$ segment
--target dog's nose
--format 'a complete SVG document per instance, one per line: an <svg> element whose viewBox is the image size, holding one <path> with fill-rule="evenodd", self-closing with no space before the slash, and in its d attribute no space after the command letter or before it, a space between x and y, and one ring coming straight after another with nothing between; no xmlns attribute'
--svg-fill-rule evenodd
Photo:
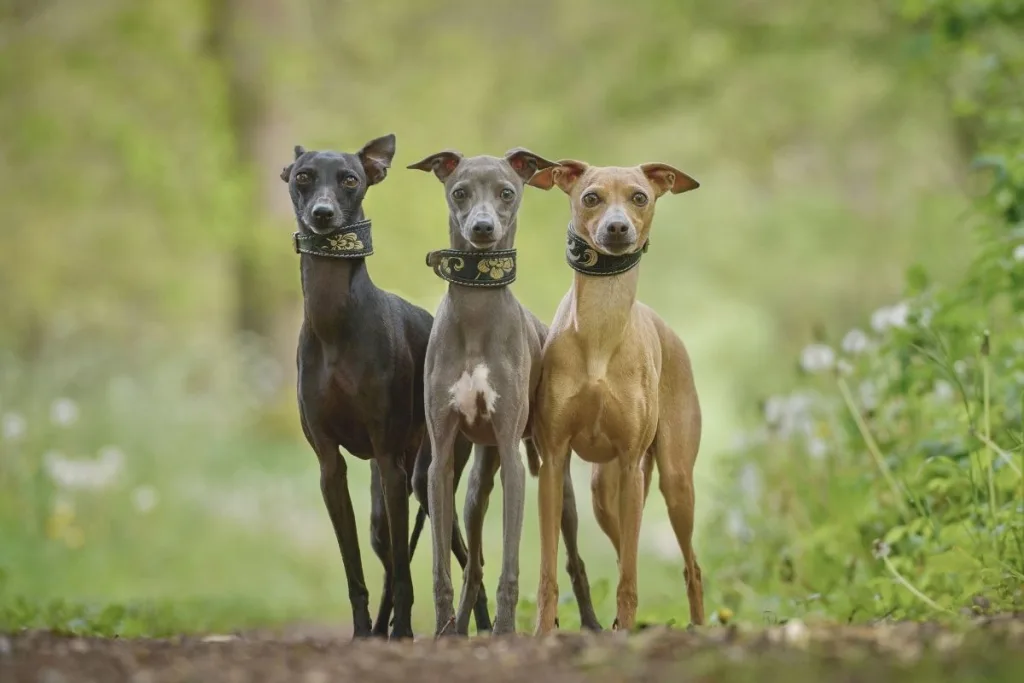
<svg viewBox="0 0 1024 683"><path fill-rule="evenodd" d="M611 236L617 237L626 235L629 231L629 224L621 221L616 221L608 224L606 228L607 232Z"/></svg>
<svg viewBox="0 0 1024 683"><path fill-rule="evenodd" d="M326 220L332 218L334 215L334 209L328 205L321 204L315 206L312 211L314 217L321 220Z"/></svg>
<svg viewBox="0 0 1024 683"><path fill-rule="evenodd" d="M494 230L493 222L489 220L480 220L474 224L472 231L475 236L491 236Z"/></svg>

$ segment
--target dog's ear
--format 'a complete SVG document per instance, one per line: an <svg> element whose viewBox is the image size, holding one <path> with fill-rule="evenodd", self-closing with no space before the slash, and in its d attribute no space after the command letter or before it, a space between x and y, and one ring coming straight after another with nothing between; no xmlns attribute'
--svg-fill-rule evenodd
<svg viewBox="0 0 1024 683"><path fill-rule="evenodd" d="M394 134L389 134L370 141L357 153L362 164L370 185L378 184L385 179L396 151L396 139Z"/></svg>
<svg viewBox="0 0 1024 683"><path fill-rule="evenodd" d="M284 167L280 175L281 180L287 183L290 179L291 172L294 166L294 163ZM294 145L294 159L298 160L302 155L306 153L306 149L300 145Z"/></svg>
<svg viewBox="0 0 1024 683"><path fill-rule="evenodd" d="M515 148L506 152L504 157L511 167L521 178L524 182L528 182L536 172L556 166L556 164L535 154L524 148Z"/></svg>
<svg viewBox="0 0 1024 683"><path fill-rule="evenodd" d="M526 183L543 190L548 190L556 185L566 193L570 194L575 184L589 167L585 162L566 159L537 171Z"/></svg>
<svg viewBox="0 0 1024 683"><path fill-rule="evenodd" d="M431 155L418 162L407 167L409 169L428 171L432 171L442 183L446 181L456 169L464 157L460 152L453 150L445 150Z"/></svg>
<svg viewBox="0 0 1024 683"><path fill-rule="evenodd" d="M643 163L639 168L655 187L659 196L667 192L677 194L697 189L699 184L695 179L673 167L663 163Z"/></svg>

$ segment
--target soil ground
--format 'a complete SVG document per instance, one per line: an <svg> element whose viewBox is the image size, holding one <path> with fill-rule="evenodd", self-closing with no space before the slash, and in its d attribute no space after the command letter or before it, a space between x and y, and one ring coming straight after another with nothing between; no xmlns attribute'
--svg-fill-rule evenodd
<svg viewBox="0 0 1024 683"><path fill-rule="evenodd" d="M526 636L435 640L429 636L396 645L377 641L352 642L337 630L305 625L277 631L154 640L73 638L40 631L0 635L0 683L70 683L79 681L149 683L261 682L338 683L404 682L493 683L528 681L532 683L742 681L847 681L851 682L1018 681L1024 668L1024 615L1005 615L956 628L927 623L900 623L869 626L823 626L798 623L750 631L730 626L690 631L654 627L632 635L559 633L540 639Z"/></svg>

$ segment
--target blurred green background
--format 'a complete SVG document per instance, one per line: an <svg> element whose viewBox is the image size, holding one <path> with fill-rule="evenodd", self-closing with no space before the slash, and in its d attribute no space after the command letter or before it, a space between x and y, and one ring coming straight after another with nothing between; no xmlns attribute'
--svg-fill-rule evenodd
<svg viewBox="0 0 1024 683"><path fill-rule="evenodd" d="M302 310L291 208L279 174L296 145L354 151L374 136L397 133L395 169L364 203L375 227L376 254L368 261L375 282L433 311L445 287L422 263L425 251L446 245L445 205L438 183L403 166L443 148L494 155L519 145L551 158L580 158L596 164L672 163L700 180L699 192L661 200L639 292L687 342L692 356L707 427L698 464L698 516L703 523L735 505L722 459L767 395L792 382L799 349L842 333L903 296L906 268L920 265L937 284L956 282L972 258L967 167L978 145L956 109L948 73L937 66L898 3L800 0L664 0L489 3L454 0L360 3L347 0L5 0L0 17L0 301L0 601L11 614L91 614L113 603L167 615L176 628L222 628L300 620L343 624L350 619L342 565L318 489L318 463L299 432L294 395L294 347ZM520 215L518 297L547 321L572 280L561 251L569 205L561 193L528 194ZM659 495L648 503L642 538L641 609L673 604L676 619L686 619L681 567ZM577 469L585 556L604 623L613 617L615 560L590 511L587 469ZM709 614L723 605L716 573L731 562L719 529L702 523L695 544L705 561ZM368 546L367 466L354 461L350 469L372 602L379 596L380 569ZM537 573L536 511L531 495L523 546L521 619L528 627ZM415 555L417 626L432 624L428 543ZM500 507L491 506L486 582L493 593L498 563ZM575 607L563 607L562 624L573 623Z"/></svg>

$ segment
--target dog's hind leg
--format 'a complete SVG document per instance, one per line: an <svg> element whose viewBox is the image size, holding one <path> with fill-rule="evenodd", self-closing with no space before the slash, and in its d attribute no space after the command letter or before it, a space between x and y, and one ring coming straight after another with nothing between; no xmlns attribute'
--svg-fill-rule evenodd
<svg viewBox="0 0 1024 683"><path fill-rule="evenodd" d="M566 548L567 560L566 569L570 577L574 594L578 605L582 627L592 631L601 631L602 629L595 613L584 562L579 552L578 541L578 514L569 464L566 464L563 482L563 504L561 522L561 530ZM527 442L527 449L533 448L532 443Z"/></svg>
<svg viewBox="0 0 1024 683"><path fill-rule="evenodd" d="M463 589L458 608L456 623L457 632L461 635L468 635L469 618L471 608L475 608L482 584L483 574L482 557L483 525L500 460L497 448L477 445L475 449L475 457L469 480L464 512L468 544L468 562L464 570Z"/></svg>
<svg viewBox="0 0 1024 683"><path fill-rule="evenodd" d="M391 639L412 638L411 615L414 598L409 553L409 493L407 489L408 476L398 460L397 456L388 457L388 453L385 449L378 457L376 462L383 487L390 537L395 618Z"/></svg>
<svg viewBox="0 0 1024 683"><path fill-rule="evenodd" d="M617 462L602 464L592 464L591 484L593 513L599 526L611 542L617 557L620 558L619 498L620 469Z"/></svg>
<svg viewBox="0 0 1024 683"><path fill-rule="evenodd" d="M695 505L692 465L696 456L700 432L699 421L695 424L691 421L689 430L682 433L673 433L678 427L667 429L659 428L653 447L659 474L660 489L666 503L671 524L684 559L684 575L690 612L690 619L693 624L700 625L704 623L704 612L702 574L692 545Z"/></svg>
<svg viewBox="0 0 1024 683"><path fill-rule="evenodd" d="M374 623L372 632L375 637L387 638L394 598L394 577L390 533L387 515L384 491L378 466L375 460L370 462L371 474L371 546L384 568L385 573L381 600L377 618Z"/></svg>
<svg viewBox="0 0 1024 683"><path fill-rule="evenodd" d="M348 486L346 461L342 458L337 442L310 431L304 424L304 429L320 461L322 493L341 553L347 579L349 596L353 615L353 631L355 639L371 636L371 625L368 604L369 599L362 567L355 516Z"/></svg>

